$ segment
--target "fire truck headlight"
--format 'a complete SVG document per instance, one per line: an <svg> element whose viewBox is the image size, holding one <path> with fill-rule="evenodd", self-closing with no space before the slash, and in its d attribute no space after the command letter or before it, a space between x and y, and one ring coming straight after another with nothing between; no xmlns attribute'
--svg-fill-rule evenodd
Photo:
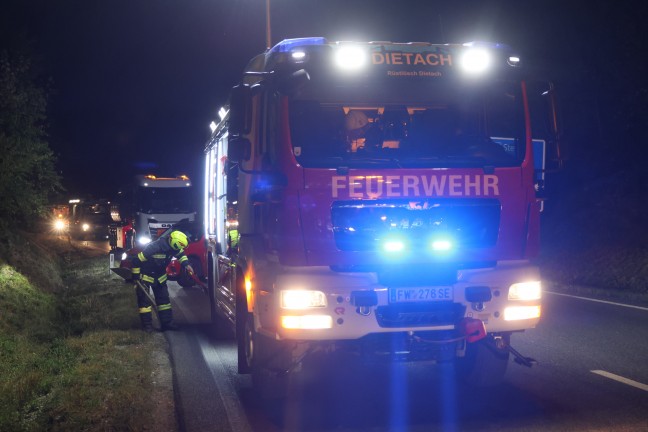
<svg viewBox="0 0 648 432"><path fill-rule="evenodd" d="M467 72L473 74L477 74L482 73L488 69L490 65L491 61L491 57L488 51L483 49L473 48L466 51L460 59L460 63L463 69Z"/></svg>
<svg viewBox="0 0 648 432"><path fill-rule="evenodd" d="M327 303L325 294L321 291L307 290L281 290L281 308L286 309L304 309L326 307Z"/></svg>
<svg viewBox="0 0 648 432"><path fill-rule="evenodd" d="M541 308L538 304L534 306L516 306L506 307L504 311L504 320L509 321L540 318L541 314Z"/></svg>
<svg viewBox="0 0 648 432"><path fill-rule="evenodd" d="M145 245L151 242L151 238L147 236L143 235L145 236L140 236L138 239L138 243L141 245Z"/></svg>
<svg viewBox="0 0 648 432"><path fill-rule="evenodd" d="M122 261L126 260L128 256L126 252L124 252L123 254L122 252L121 259Z"/></svg>
<svg viewBox="0 0 648 432"><path fill-rule="evenodd" d="M306 315L302 316L281 316L281 326L286 329L305 329L309 330L326 329L332 328L333 321L331 316L327 315Z"/></svg>
<svg viewBox="0 0 648 432"><path fill-rule="evenodd" d="M367 52L360 47L352 45L345 45L339 47L335 53L335 64L341 69L349 71L355 71L363 68L367 62Z"/></svg>
<svg viewBox="0 0 648 432"><path fill-rule="evenodd" d="M82 226L82 230L84 231L88 231L90 228L89 224L85 223L83 223Z"/></svg>
<svg viewBox="0 0 648 432"><path fill-rule="evenodd" d="M537 300L541 299L542 290L540 281L528 281L530 282L515 283L510 286L508 296L508 300L520 300L522 301Z"/></svg>

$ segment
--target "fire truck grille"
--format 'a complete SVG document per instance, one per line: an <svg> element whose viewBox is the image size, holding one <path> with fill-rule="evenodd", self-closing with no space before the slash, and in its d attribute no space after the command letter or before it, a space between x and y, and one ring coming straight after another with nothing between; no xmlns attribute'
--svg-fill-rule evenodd
<svg viewBox="0 0 648 432"><path fill-rule="evenodd" d="M437 302L435 303L424 303L381 306L376 308L376 316L379 326L385 328L410 327L418 327L444 325L451 325L457 323L464 315L466 307L458 303L446 302Z"/></svg>
<svg viewBox="0 0 648 432"><path fill-rule="evenodd" d="M340 201L332 205L332 219L335 242L338 249L345 251L366 251L377 250L385 239L395 235L406 240L411 246L412 250L422 250L428 247L429 239L444 237L450 238L457 246L474 248L491 247L496 243L499 229L501 205L497 199L425 199L421 200L406 200Z"/></svg>

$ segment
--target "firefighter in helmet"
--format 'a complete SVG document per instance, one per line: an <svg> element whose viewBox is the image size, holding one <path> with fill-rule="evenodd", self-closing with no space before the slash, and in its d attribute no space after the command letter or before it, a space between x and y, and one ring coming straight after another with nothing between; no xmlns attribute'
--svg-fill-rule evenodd
<svg viewBox="0 0 648 432"><path fill-rule="evenodd" d="M132 264L132 278L139 281L144 288L153 290L162 331L178 329L173 320L172 309L168 291L166 268L172 258L176 258L189 275L193 277L194 271L184 251L188 244L188 239L186 234L178 230L173 230L150 243L139 253L131 258ZM140 320L144 331L149 332L153 331L152 320L152 304L147 295L140 289L136 289Z"/></svg>

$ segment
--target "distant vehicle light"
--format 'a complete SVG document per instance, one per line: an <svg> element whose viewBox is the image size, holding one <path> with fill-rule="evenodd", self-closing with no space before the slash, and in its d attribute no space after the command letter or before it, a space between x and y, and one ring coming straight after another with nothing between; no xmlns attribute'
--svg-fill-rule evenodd
<svg viewBox="0 0 648 432"><path fill-rule="evenodd" d="M281 316L281 326L286 329L305 329L309 330L326 329L332 328L333 321L331 316L327 315L306 315L302 316Z"/></svg>
<svg viewBox="0 0 648 432"><path fill-rule="evenodd" d="M64 220L56 220L54 223L54 229L57 231L62 231L65 229L66 225Z"/></svg>
<svg viewBox="0 0 648 432"><path fill-rule="evenodd" d="M147 236L140 236L138 239L138 243L141 245L145 245L151 242L151 238Z"/></svg>
<svg viewBox="0 0 648 432"><path fill-rule="evenodd" d="M286 309L302 309L326 307L327 303L325 294L321 291L309 290L282 290L280 295L281 297L281 308Z"/></svg>
<svg viewBox="0 0 648 432"><path fill-rule="evenodd" d="M490 67L491 61L491 55L487 50L479 48L469 48L462 56L460 61L463 69L467 72L473 74L479 74L484 72Z"/></svg>
<svg viewBox="0 0 648 432"><path fill-rule="evenodd" d="M83 223L82 226L82 230L84 231L88 231L90 229L90 225L86 223Z"/></svg>
<svg viewBox="0 0 648 432"><path fill-rule="evenodd" d="M510 321L540 318L541 314L541 308L538 304L534 306L516 306L506 307L504 311L504 321Z"/></svg>
<svg viewBox="0 0 648 432"><path fill-rule="evenodd" d="M510 300L519 300L524 301L533 300L537 300L541 299L542 294L541 285L541 281L531 281L527 282L517 283L511 285L509 289L508 298Z"/></svg>
<svg viewBox="0 0 648 432"><path fill-rule="evenodd" d="M360 47L352 45L343 45L338 48L335 54L335 64L341 69L349 71L355 71L363 68L367 62L367 52Z"/></svg>

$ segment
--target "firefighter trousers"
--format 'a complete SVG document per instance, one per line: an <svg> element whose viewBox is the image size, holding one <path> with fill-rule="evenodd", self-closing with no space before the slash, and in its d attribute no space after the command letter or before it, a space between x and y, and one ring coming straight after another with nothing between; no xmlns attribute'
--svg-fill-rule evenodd
<svg viewBox="0 0 648 432"><path fill-rule="evenodd" d="M152 291L157 305L158 314L162 327L168 327L173 325L173 320L172 309L165 275L159 278L155 278L143 275L140 281L143 287ZM136 289L137 303L141 317L145 314L151 315L153 306L150 300L141 289Z"/></svg>

